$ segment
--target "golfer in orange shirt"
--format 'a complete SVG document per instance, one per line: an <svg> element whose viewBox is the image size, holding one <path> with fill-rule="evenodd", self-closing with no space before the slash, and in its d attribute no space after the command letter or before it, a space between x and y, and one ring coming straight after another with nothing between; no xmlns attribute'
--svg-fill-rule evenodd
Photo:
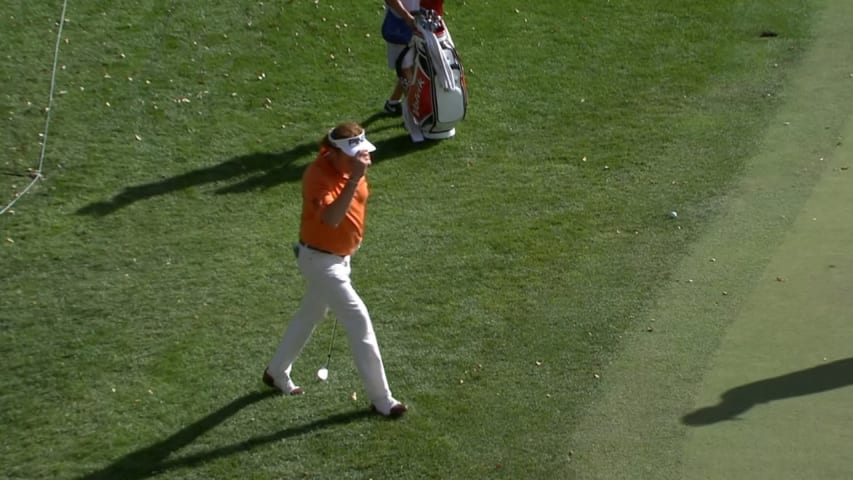
<svg viewBox="0 0 853 480"><path fill-rule="evenodd" d="M364 129L358 124L350 122L338 125L323 138L318 156L306 169L302 182L303 199L298 256L298 266L307 283L305 294L298 310L289 325L263 376L264 383L286 394L301 394L302 390L291 378L292 366L317 325L330 309L345 329L356 366L373 408L386 417L399 417L407 411L407 406L394 398L389 387L373 326L366 306L352 286L350 259L362 242L367 200L369 192L365 173L371 162L370 152L375 151L375 146L366 139Z"/></svg>

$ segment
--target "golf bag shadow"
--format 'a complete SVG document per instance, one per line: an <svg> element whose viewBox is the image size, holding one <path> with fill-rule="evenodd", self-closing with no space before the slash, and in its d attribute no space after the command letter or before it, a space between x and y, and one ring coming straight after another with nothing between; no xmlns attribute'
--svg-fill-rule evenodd
<svg viewBox="0 0 853 480"><path fill-rule="evenodd" d="M467 110L467 85L462 64L449 32L442 18L433 10L421 10L416 16L416 28L411 41L397 59L397 74L401 78L405 91L405 98L403 104L403 118L406 128L414 142L420 142L426 139L445 139L455 135L455 125L465 117Z"/></svg>

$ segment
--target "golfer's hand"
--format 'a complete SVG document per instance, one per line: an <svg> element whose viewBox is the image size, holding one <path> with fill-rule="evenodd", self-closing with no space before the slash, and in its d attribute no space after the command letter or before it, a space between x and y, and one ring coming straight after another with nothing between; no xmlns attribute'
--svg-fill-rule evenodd
<svg viewBox="0 0 853 480"><path fill-rule="evenodd" d="M372 164L370 153L365 151L361 151L352 159L350 167L350 179L357 179L365 175L366 169Z"/></svg>

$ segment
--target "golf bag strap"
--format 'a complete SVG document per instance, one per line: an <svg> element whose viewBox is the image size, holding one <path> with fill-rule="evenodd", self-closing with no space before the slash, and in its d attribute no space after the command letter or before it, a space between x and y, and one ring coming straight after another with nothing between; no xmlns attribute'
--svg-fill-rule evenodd
<svg viewBox="0 0 853 480"><path fill-rule="evenodd" d="M404 48L401 52L397 57L395 61L395 68L398 78L404 78L403 69L403 62L407 54L412 48L411 43L404 47Z"/></svg>

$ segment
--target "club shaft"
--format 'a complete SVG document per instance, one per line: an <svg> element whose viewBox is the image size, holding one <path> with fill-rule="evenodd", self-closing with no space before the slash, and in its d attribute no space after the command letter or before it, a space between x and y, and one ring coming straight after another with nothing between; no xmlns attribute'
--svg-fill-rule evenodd
<svg viewBox="0 0 853 480"><path fill-rule="evenodd" d="M325 368L329 369L328 368L330 362L332 351L333 346L336 332L337 320L335 319L333 324L333 328L330 341Z"/></svg>

